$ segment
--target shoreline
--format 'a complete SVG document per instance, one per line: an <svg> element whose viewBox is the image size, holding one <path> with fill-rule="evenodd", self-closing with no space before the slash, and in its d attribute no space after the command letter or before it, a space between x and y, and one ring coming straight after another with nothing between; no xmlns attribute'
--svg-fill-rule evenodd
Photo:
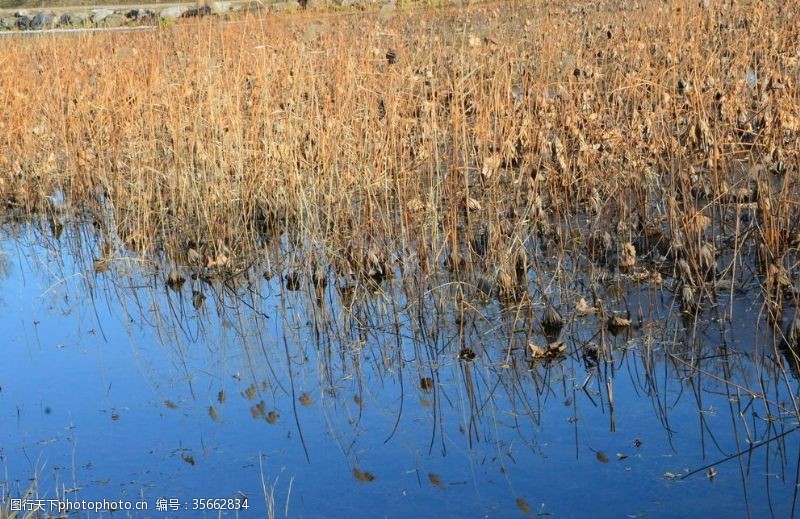
<svg viewBox="0 0 800 519"><path fill-rule="evenodd" d="M219 17L226 18L252 13L287 13L305 11L319 11L366 10L372 8L393 8L398 4L396 0L296 0L284 1L233 0L229 1L150 3L125 5L18 8L0 8L0 34L56 34L80 32L93 32L111 29L121 30L139 27L155 27L161 24L178 20ZM402 3L403 7L458 5L462 2L414 0Z"/></svg>

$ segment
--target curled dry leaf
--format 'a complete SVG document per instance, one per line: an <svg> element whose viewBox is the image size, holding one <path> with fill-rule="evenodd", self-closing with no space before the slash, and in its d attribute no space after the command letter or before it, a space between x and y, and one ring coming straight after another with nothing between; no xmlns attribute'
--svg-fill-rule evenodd
<svg viewBox="0 0 800 519"><path fill-rule="evenodd" d="M631 320L629 319L618 316L612 316L607 320L607 325L609 329L615 329L623 328L627 327L631 325Z"/></svg>
<svg viewBox="0 0 800 519"><path fill-rule="evenodd" d="M596 313L599 311L598 308L589 305L585 298L581 298L576 305L575 309L579 314L584 315Z"/></svg>
<svg viewBox="0 0 800 519"><path fill-rule="evenodd" d="M477 200L473 198L469 197L471 198L467 198L465 202L466 206L469 211L479 211L482 207L481 203Z"/></svg>
<svg viewBox="0 0 800 519"><path fill-rule="evenodd" d="M425 205L420 198L416 197L407 202L406 207L410 212L421 212L425 209Z"/></svg>
<svg viewBox="0 0 800 519"><path fill-rule="evenodd" d="M627 243L623 246L619 264L620 267L629 269L635 266L636 262L636 250L635 246L631 243Z"/></svg>

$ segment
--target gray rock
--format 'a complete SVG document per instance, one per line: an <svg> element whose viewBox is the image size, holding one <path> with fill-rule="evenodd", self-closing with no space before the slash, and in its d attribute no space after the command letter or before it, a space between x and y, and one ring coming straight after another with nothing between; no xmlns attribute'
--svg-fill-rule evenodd
<svg viewBox="0 0 800 519"><path fill-rule="evenodd" d="M70 19L70 25L75 26L83 26L87 24L90 19L90 14L83 12L74 12L69 15Z"/></svg>
<svg viewBox="0 0 800 519"><path fill-rule="evenodd" d="M125 17L130 20L138 22L147 23L155 23L158 19L158 15L154 11L147 9L131 9L125 13Z"/></svg>
<svg viewBox="0 0 800 519"><path fill-rule="evenodd" d="M208 4L214 14L221 14L230 11L232 7L231 2L223 1L215 1Z"/></svg>
<svg viewBox="0 0 800 519"><path fill-rule="evenodd" d="M108 16L103 20L102 25L105 27L118 27L126 25L127 21L126 17L121 14L115 13Z"/></svg>
<svg viewBox="0 0 800 519"><path fill-rule="evenodd" d="M22 16L17 16L16 21L15 23L17 28L20 30L25 30L29 29L30 25L30 18L26 15L20 15Z"/></svg>
<svg viewBox="0 0 800 519"><path fill-rule="evenodd" d="M279 13L282 12L286 12L295 11L300 9L300 3L297 1L286 1L274 3L270 7L271 11Z"/></svg>
<svg viewBox="0 0 800 519"><path fill-rule="evenodd" d="M8 30L12 29L16 27L16 18L2 17L4 18L0 18L0 29L3 30Z"/></svg>
<svg viewBox="0 0 800 519"><path fill-rule="evenodd" d="M47 13L39 13L31 19L30 24L30 29L42 29L51 28L56 25L56 18L53 14Z"/></svg>
<svg viewBox="0 0 800 519"><path fill-rule="evenodd" d="M212 11L211 7L207 6L203 6L201 7L197 7L186 10L181 16L183 18L190 18L203 17L211 15Z"/></svg>
<svg viewBox="0 0 800 519"><path fill-rule="evenodd" d="M103 22L106 18L114 14L114 11L110 9L93 9L91 16L91 21L96 24Z"/></svg>
<svg viewBox="0 0 800 519"><path fill-rule="evenodd" d="M162 9L160 12L160 18L166 20L174 20L180 18L187 9L185 6L173 6Z"/></svg>
<svg viewBox="0 0 800 519"><path fill-rule="evenodd" d="M259 1L254 1L238 5L236 9L241 13L257 13L266 10L268 6Z"/></svg>

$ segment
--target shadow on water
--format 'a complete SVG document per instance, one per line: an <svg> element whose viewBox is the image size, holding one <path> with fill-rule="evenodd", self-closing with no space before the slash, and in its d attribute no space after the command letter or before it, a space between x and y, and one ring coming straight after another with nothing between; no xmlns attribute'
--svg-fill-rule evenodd
<svg viewBox="0 0 800 519"><path fill-rule="evenodd" d="M531 279L525 297L503 298L490 282L443 272L441 278L420 280L397 269L342 279L321 268L294 271L280 264L291 245L277 242L263 262L211 272L206 261L144 260L99 239L90 226L5 225L1 296L5 354L0 370L1 439L6 498L25 492L35 474L38 495L51 499L147 500L152 517L158 498L175 499L190 516L194 499L248 497L248 516L504 516L513 515L686 517L704 514L786 517L795 513L800 451L798 447L797 364L784 338L759 322L759 297L753 290L722 294L701 313L684 313L670 290L617 273L600 284L574 272L592 270L577 257L542 266L551 277Z"/></svg>

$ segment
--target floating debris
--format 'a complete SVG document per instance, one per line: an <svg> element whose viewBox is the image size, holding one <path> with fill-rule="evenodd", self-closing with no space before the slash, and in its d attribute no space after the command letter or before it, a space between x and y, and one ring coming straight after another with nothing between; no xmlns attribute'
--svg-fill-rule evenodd
<svg viewBox="0 0 800 519"><path fill-rule="evenodd" d="M354 478L358 481L362 483L370 483L376 481L376 476L372 472L366 471L362 471L357 468L353 468L352 473Z"/></svg>
<svg viewBox="0 0 800 519"><path fill-rule="evenodd" d="M433 473L429 473L428 478L432 486L436 488L443 489L445 488L445 485L441 479L437 474Z"/></svg>
<svg viewBox="0 0 800 519"><path fill-rule="evenodd" d="M518 508L525 516L531 516L533 513L531 507L527 501L522 498L516 498L515 501Z"/></svg>
<svg viewBox="0 0 800 519"><path fill-rule="evenodd" d="M254 400L257 395L258 391L258 389L255 383L250 384L247 388L246 388L244 392L242 393L245 398L249 400Z"/></svg>
<svg viewBox="0 0 800 519"><path fill-rule="evenodd" d="M616 315L611 315L607 321L607 329L613 334L617 334L619 333L631 325L631 319L621 317Z"/></svg>
<svg viewBox="0 0 800 519"><path fill-rule="evenodd" d="M531 354L531 358L534 360L550 360L564 356L567 349L566 344L562 341L557 341L549 344L545 347L541 347L532 343L528 343L528 348Z"/></svg>
<svg viewBox="0 0 800 519"><path fill-rule="evenodd" d="M596 307L590 306L587 302L585 298L581 298L576 305L575 309L578 314L583 315L593 314L598 312L600 310Z"/></svg>
<svg viewBox="0 0 800 519"><path fill-rule="evenodd" d="M251 415L253 419L263 419L266 414L264 401L263 400L250 408Z"/></svg>

